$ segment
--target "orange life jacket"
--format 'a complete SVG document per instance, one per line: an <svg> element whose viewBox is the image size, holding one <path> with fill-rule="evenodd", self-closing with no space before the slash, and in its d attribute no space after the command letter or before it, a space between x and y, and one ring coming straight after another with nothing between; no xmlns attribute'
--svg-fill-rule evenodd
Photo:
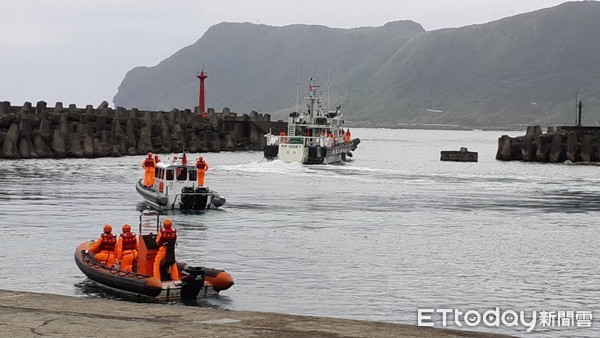
<svg viewBox="0 0 600 338"><path fill-rule="evenodd" d="M109 251L113 251L117 242L117 239L115 235L111 233L105 233L101 234L102 242L100 245L99 250L102 251L106 250Z"/></svg>
<svg viewBox="0 0 600 338"><path fill-rule="evenodd" d="M122 250L124 251L128 250L132 250L136 248L137 241L136 234L132 232L126 232L128 233L123 233L119 236L122 238Z"/></svg>
<svg viewBox="0 0 600 338"><path fill-rule="evenodd" d="M197 161L196 164L197 169L201 170L205 170L206 168L206 162L204 161Z"/></svg>
<svg viewBox="0 0 600 338"><path fill-rule="evenodd" d="M155 165L155 163L153 159L151 158L146 158L146 160L144 162L144 166L145 168L154 167Z"/></svg>
<svg viewBox="0 0 600 338"><path fill-rule="evenodd" d="M162 245L167 242L173 240L173 241L177 239L176 230L177 229L171 228L161 228L160 230L161 236L160 240L158 244L159 246Z"/></svg>

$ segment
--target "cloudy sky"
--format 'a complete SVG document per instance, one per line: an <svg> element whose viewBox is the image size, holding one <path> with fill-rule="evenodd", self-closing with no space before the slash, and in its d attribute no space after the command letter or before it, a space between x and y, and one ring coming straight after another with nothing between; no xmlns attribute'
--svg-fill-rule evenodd
<svg viewBox="0 0 600 338"><path fill-rule="evenodd" d="M291 24L317 24L340 28L349 28L365 26L381 26L387 22L406 19L418 22L427 30L432 30L483 23L560 4L565 1L552 0L319 0L85 0L5 0L0 3L0 101L10 101L15 105L43 100L52 106L58 101L83 107L87 104L98 105L103 99L110 103L127 71L137 66L153 66L182 48L196 42L210 26L222 22L248 22L279 26Z"/></svg>

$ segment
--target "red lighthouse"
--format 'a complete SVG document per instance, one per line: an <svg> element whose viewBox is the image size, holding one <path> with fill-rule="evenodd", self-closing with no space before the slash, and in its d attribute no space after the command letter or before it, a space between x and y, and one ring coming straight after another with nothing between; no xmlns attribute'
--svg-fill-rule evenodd
<svg viewBox="0 0 600 338"><path fill-rule="evenodd" d="M200 79L199 100L199 106L201 110L201 115L204 119L206 117L205 100L205 91L204 80L208 77L206 73L205 73L203 69L198 76L196 77Z"/></svg>

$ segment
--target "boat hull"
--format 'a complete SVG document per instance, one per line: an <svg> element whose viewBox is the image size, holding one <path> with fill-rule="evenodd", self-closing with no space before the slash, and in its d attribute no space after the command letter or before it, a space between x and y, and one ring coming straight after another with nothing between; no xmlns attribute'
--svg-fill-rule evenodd
<svg viewBox="0 0 600 338"><path fill-rule="evenodd" d="M312 164L331 164L341 162L348 161L361 139L355 139L349 143L342 143L331 147L311 146L306 146L302 144L291 144L267 145L264 149L264 157L269 160L279 159L285 162L293 163Z"/></svg>
<svg viewBox="0 0 600 338"><path fill-rule="evenodd" d="M84 252L93 244L92 240L79 244L74 254L74 258L79 269L90 279L97 283L109 288L121 291L138 296L149 298L156 301L177 301L181 299L182 285L181 281L161 281L155 277L124 271L114 268L108 267L99 263L89 254ZM197 297L203 297L217 295L220 291L225 290L233 285L233 281L230 275L225 271L216 269L204 268L204 285L200 290ZM178 263L180 270L184 270L185 264Z"/></svg>
<svg viewBox="0 0 600 338"><path fill-rule="evenodd" d="M145 188L143 184L141 179L136 185L136 191L146 200L156 206L161 207L167 207L169 200L167 195L146 187Z"/></svg>

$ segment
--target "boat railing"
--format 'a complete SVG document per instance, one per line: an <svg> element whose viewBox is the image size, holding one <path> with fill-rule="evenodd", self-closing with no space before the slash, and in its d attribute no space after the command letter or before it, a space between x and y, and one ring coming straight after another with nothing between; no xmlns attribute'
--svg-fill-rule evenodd
<svg viewBox="0 0 600 338"><path fill-rule="evenodd" d="M271 134L267 134L265 135L266 139L266 144L269 145L278 145L280 142L281 144L280 139L283 136L279 136Z"/></svg>
<svg viewBox="0 0 600 338"><path fill-rule="evenodd" d="M310 147L317 146L324 146L326 145L327 137L320 136L316 136L316 137L311 136L309 137L305 137L305 145Z"/></svg>
<svg viewBox="0 0 600 338"><path fill-rule="evenodd" d="M270 146L288 143L291 144L302 144L311 147L315 146L326 147L331 147L337 144L343 143L345 142L343 136L332 138L326 135L318 136L286 136L266 135L267 139L266 145L272 145Z"/></svg>
<svg viewBox="0 0 600 338"><path fill-rule="evenodd" d="M159 218L160 214L156 211L150 210L144 210L140 213L139 220L139 234L141 235L152 232L156 232L157 234L160 224Z"/></svg>

